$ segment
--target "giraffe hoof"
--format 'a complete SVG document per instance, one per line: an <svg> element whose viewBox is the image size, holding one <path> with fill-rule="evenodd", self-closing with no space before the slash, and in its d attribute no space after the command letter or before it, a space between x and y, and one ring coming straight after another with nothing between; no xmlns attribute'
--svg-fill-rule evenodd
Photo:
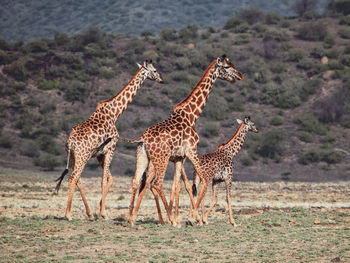
<svg viewBox="0 0 350 263"><path fill-rule="evenodd" d="M101 213L101 217L105 220L108 220L108 216L104 214L102 215Z"/></svg>
<svg viewBox="0 0 350 263"><path fill-rule="evenodd" d="M131 227L135 226L134 225L134 221L130 220L128 220L128 225Z"/></svg>
<svg viewBox="0 0 350 263"><path fill-rule="evenodd" d="M73 218L69 215L65 215L66 220L71 221L72 219Z"/></svg>
<svg viewBox="0 0 350 263"><path fill-rule="evenodd" d="M86 215L88 216L89 221L94 221L95 219L95 217L91 214Z"/></svg>

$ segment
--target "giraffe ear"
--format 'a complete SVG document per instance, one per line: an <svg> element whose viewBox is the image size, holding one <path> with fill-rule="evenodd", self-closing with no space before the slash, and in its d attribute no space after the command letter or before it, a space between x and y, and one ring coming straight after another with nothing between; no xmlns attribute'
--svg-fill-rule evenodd
<svg viewBox="0 0 350 263"><path fill-rule="evenodd" d="M139 68L143 67L142 66L141 64L137 63L136 63Z"/></svg>
<svg viewBox="0 0 350 263"><path fill-rule="evenodd" d="M237 118L237 123L240 124L243 122L242 120L238 119Z"/></svg>

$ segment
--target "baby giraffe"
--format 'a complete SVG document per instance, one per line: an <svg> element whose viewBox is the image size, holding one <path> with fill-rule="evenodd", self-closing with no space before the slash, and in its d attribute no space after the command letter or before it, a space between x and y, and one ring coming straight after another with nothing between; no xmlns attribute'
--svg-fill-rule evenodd
<svg viewBox="0 0 350 263"><path fill-rule="evenodd" d="M235 227L235 223L232 214L230 191L231 190L232 176L234 167L232 161L233 157L238 153L244 143L245 137L248 131L259 133L249 116L241 120L237 119L239 126L232 138L228 141L218 146L217 150L215 152L206 154L200 157L199 160L202 170L206 172L204 178L200 178L195 171L194 173L193 184L193 193L195 196L197 191L196 184L201 180L202 185L198 200L202 200L201 204L202 210L202 219L204 224L207 224L207 219L211 210L217 202L217 193L216 191L218 183L225 181L226 187L226 198L228 206L230 223ZM204 202L203 198L205 194L209 181L212 181L212 200L207 213L205 213Z"/></svg>

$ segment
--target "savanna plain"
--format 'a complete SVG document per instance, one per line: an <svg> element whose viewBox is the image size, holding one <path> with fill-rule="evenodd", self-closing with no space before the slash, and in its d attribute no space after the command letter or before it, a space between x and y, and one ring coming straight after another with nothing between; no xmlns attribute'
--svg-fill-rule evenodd
<svg viewBox="0 0 350 263"><path fill-rule="evenodd" d="M180 198L181 229L159 224L154 201L151 192L147 191L141 206L135 227L128 227L127 220L131 183L131 177L115 176L115 182L107 197L107 212L110 219L104 220L98 217L93 221L88 220L78 191L75 192L72 210L73 221L64 220L64 215L68 190L66 180L58 195L54 195L56 173L46 173L22 172L3 168L0 172L0 235L1 253L0 262L191 262L350 262L350 182L321 183L273 182L269 183L237 182L233 184L232 195L234 216L237 226L233 228L229 223L223 184L219 190L219 200L209 218L208 225L198 226L188 221L189 199L184 187ZM96 210L101 193L99 177L82 177L90 208ZM165 181L165 193L170 193L171 181ZM209 188L205 201L209 204L211 193Z"/></svg>

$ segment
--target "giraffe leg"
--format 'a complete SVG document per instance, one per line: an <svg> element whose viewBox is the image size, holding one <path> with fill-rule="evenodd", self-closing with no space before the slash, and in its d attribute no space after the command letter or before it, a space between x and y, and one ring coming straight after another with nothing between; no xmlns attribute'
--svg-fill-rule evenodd
<svg viewBox="0 0 350 263"><path fill-rule="evenodd" d="M162 201L164 206L167 213L168 219L175 227L176 225L175 221L173 221L166 198L163 189L163 181L162 183L163 178L159 178L158 179L157 174L154 182L152 182L151 187L152 192L156 191L159 195Z"/></svg>
<svg viewBox="0 0 350 263"><path fill-rule="evenodd" d="M226 198L228 207L229 215L229 220L232 226L236 226L235 222L233 218L232 212L231 199L231 186L232 182L231 181L231 177L225 179L226 189Z"/></svg>
<svg viewBox="0 0 350 263"><path fill-rule="evenodd" d="M129 209L129 222L132 217L134 208L135 197L140 186L146 169L147 169L149 163L149 159L148 158L143 144L139 144L137 148L136 161L136 169L135 174L132 181L132 195L130 204ZM144 189L147 189L147 186L144 186L144 187L141 191Z"/></svg>
<svg viewBox="0 0 350 263"><path fill-rule="evenodd" d="M66 211L65 215L66 219L70 221L72 219L71 216L71 206L75 187L82 172L86 162L80 162L80 164L78 160L78 162L75 162L74 169L69 179L69 183L68 198Z"/></svg>
<svg viewBox="0 0 350 263"><path fill-rule="evenodd" d="M202 182L202 185L200 193L199 193L196 205L194 206L193 213L193 218L200 224L201 224L201 220L198 214L198 209L201 202L203 198L207 187L207 183L204 179L204 178L201 167L200 166L198 157L196 151L192 150L193 151L189 151L186 155L193 165L195 170L195 171L200 178ZM191 190L189 194L191 198L191 200L193 199L193 195Z"/></svg>
<svg viewBox="0 0 350 263"><path fill-rule="evenodd" d="M202 210L203 214L204 214L202 219L204 224L208 224L208 217L210 212L217 202L217 183L213 181L212 184L212 198L211 203L206 214L204 211L204 199L202 202Z"/></svg>
<svg viewBox="0 0 350 263"><path fill-rule="evenodd" d="M92 214L87 202L86 198L84 194L83 189L81 178L79 178L77 182L77 185L81 195L86 211L87 217L88 215L89 220L93 220L93 214Z"/></svg>
<svg viewBox="0 0 350 263"><path fill-rule="evenodd" d="M192 187L189 181L184 168L184 161L182 165L182 170L181 175L184 182L187 193L189 194L191 203L190 206L190 208L191 206L189 215L192 219L193 217L192 208L195 207L195 203L192 191Z"/></svg>
<svg viewBox="0 0 350 263"><path fill-rule="evenodd" d="M135 208L134 208L132 212L129 207L129 211L131 211L131 213L129 216L128 224L131 226L133 226L136 219L141 202L145 192L146 191L148 186L154 177L154 167L151 161L149 164L148 170L146 176L146 181L144 187L139 194L137 199Z"/></svg>
<svg viewBox="0 0 350 263"><path fill-rule="evenodd" d="M151 187L151 190L154 196L154 197L156 204L158 215L160 223L160 224L164 224L164 222L161 211L159 200L158 193L155 189Z"/></svg>
<svg viewBox="0 0 350 263"><path fill-rule="evenodd" d="M181 190L181 180L180 182L181 177L182 165L182 161L178 161L176 162L175 163L175 167L174 176L170 199L169 206L170 215L172 215L172 210L174 199L176 200L175 210L174 217L173 221L177 224L179 223L177 218L178 216L179 195L179 194Z"/></svg>
<svg viewBox="0 0 350 263"><path fill-rule="evenodd" d="M102 196L100 201L99 208L100 214L102 218L107 219L107 216L105 212L105 203L106 197L111 186L113 182L113 178L109 169L113 156L114 152L114 150L109 150L105 155L101 155L97 157L98 160L103 169L103 175L101 187L102 189Z"/></svg>

